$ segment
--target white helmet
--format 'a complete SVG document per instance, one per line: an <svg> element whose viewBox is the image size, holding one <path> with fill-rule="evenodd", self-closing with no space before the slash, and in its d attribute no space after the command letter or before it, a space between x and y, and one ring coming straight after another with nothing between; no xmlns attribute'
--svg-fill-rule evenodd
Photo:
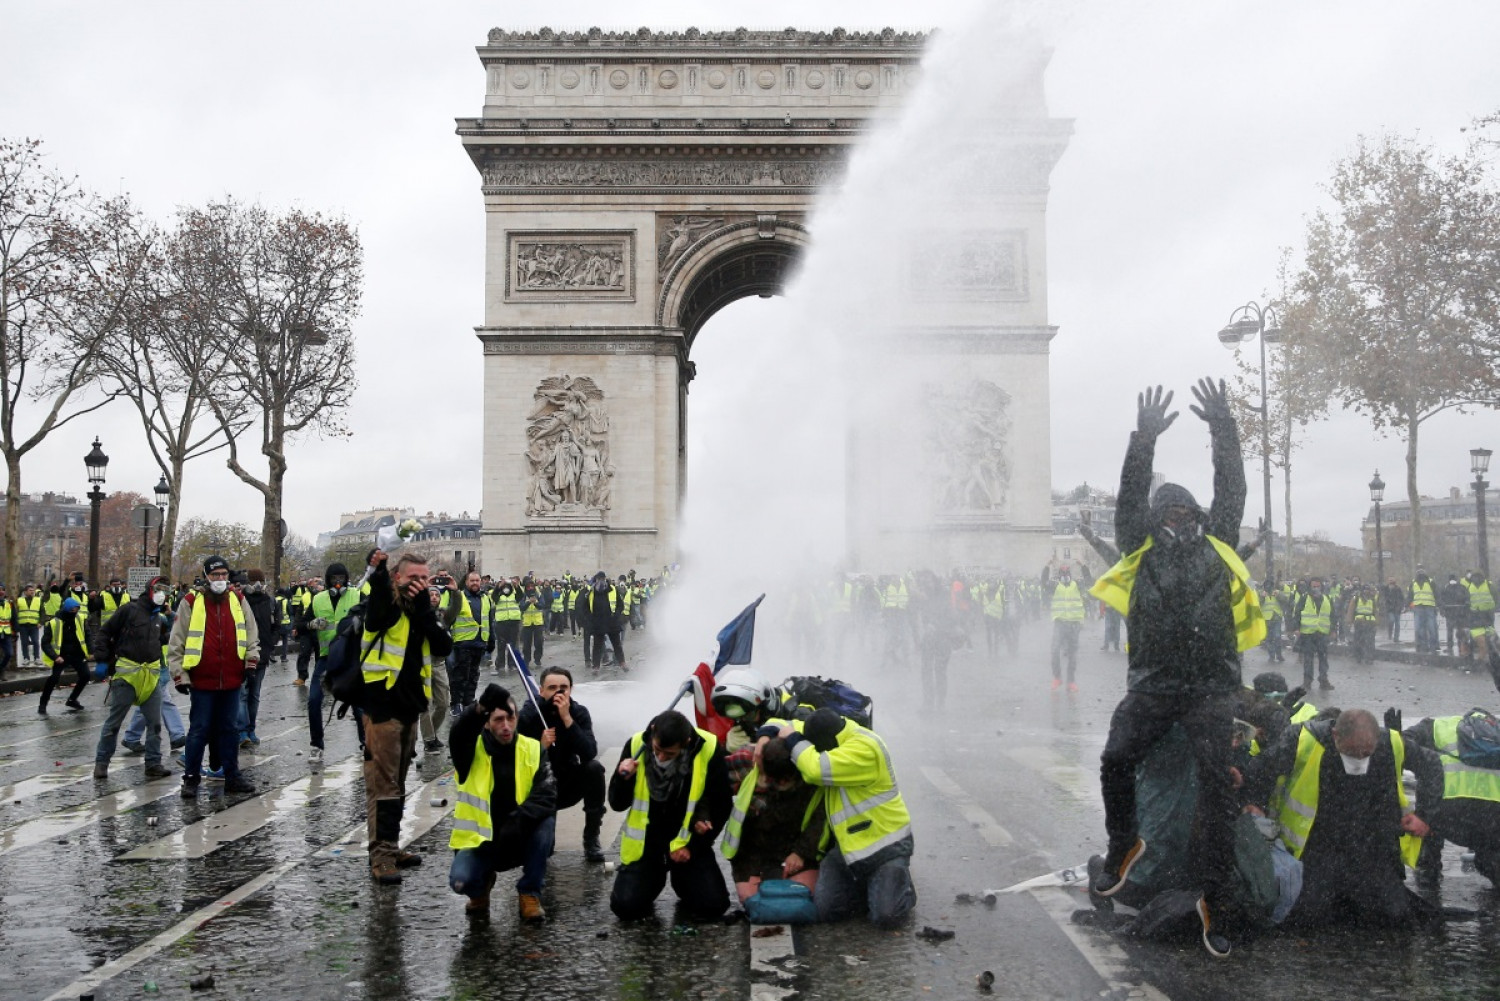
<svg viewBox="0 0 1500 1001"><path fill-rule="evenodd" d="M711 701L716 711L732 719L754 716L761 707L774 706L776 701L774 689L758 672L747 668L737 668L720 674L712 693Z"/></svg>

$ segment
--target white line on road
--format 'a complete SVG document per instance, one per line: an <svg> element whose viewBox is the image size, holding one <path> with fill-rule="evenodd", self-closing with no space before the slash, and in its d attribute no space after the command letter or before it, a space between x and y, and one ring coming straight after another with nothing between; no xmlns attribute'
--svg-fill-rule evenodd
<svg viewBox="0 0 1500 1001"><path fill-rule="evenodd" d="M1170 1001L1167 995L1142 979L1124 951L1114 942L1101 932L1089 934L1072 922L1072 912L1086 899L1075 890L1048 888L1030 891L1032 895L1110 988L1109 995L1143 999L1147 1001Z"/></svg>
<svg viewBox="0 0 1500 1001"><path fill-rule="evenodd" d="M35 818L4 830L0 830L0 856L59 837L134 808L176 794L177 784L171 777L151 781L88 803Z"/></svg>
<svg viewBox="0 0 1500 1001"><path fill-rule="evenodd" d="M77 764L62 768L57 768L7 786L0 787L0 802L22 799L48 791L79 783L90 778L94 767L92 761L86 764Z"/></svg>
<svg viewBox="0 0 1500 1001"><path fill-rule="evenodd" d="M36 737L8 744L0 744L0 749L7 749L35 743L98 728L96 727L85 726L66 730L52 732Z"/></svg>
<svg viewBox="0 0 1500 1001"><path fill-rule="evenodd" d="M792 929L788 926L746 926L750 939L751 1001L783 1001L795 993L795 984L784 969L785 964L795 958L795 946ZM782 934L756 937L755 933L771 927L780 927ZM766 979L767 975L773 979L769 983Z"/></svg>
<svg viewBox="0 0 1500 1001"><path fill-rule="evenodd" d="M1064 762L1055 751L1045 747L1020 745L1003 748L1001 753L1035 772L1080 802L1097 802L1100 796L1097 767L1085 768L1077 764Z"/></svg>
<svg viewBox="0 0 1500 1001"><path fill-rule="evenodd" d="M993 816L959 786L943 770L923 765L920 770L931 784L950 801L992 847L1006 847L1015 843L1012 835L995 820Z"/></svg>

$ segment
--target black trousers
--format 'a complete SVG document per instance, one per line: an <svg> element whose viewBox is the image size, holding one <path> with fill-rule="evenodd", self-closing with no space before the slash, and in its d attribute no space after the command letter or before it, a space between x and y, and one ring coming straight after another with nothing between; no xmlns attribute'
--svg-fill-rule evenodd
<svg viewBox="0 0 1500 1001"><path fill-rule="evenodd" d="M596 812L602 814L605 809L606 787L604 765L596 759L588 762L577 768L565 769L558 768L554 771L557 787L557 809L562 810L582 802L585 815Z"/></svg>
<svg viewBox="0 0 1500 1001"><path fill-rule="evenodd" d="M1358 863L1326 854L1319 858L1308 853L1303 855L1303 888L1287 922L1292 927L1324 927L1331 923L1341 922L1367 927L1396 927L1431 917L1431 906L1405 888L1400 867Z"/></svg>
<svg viewBox="0 0 1500 1001"><path fill-rule="evenodd" d="M1317 662L1318 678L1322 681L1327 681L1329 668L1328 655L1328 635L1319 633L1303 633L1300 639L1303 667L1303 684L1309 686L1313 683L1315 657Z"/></svg>
<svg viewBox="0 0 1500 1001"><path fill-rule="evenodd" d="M297 637L299 649L296 665L297 677L305 681L309 676L309 662L312 660L315 648L315 637L304 628Z"/></svg>
<svg viewBox="0 0 1500 1001"><path fill-rule="evenodd" d="M454 645L453 654L453 665L449 674L450 696L450 705L455 708L467 707L474 702L480 673L480 662L485 652L485 646L481 644L470 644L466 642Z"/></svg>
<svg viewBox="0 0 1500 1001"><path fill-rule="evenodd" d="M1211 907L1220 902L1232 876L1234 830L1238 807L1230 776L1233 717L1231 695L1152 695L1129 691L1114 711L1101 761L1101 780L1110 855L1119 859L1138 837L1136 806L1136 768L1175 722L1182 725L1196 759L1199 789L1193 863Z"/></svg>
<svg viewBox="0 0 1500 1001"><path fill-rule="evenodd" d="M634 920L650 916L654 911L654 903L669 880L683 910L695 918L711 920L722 916L729 907L729 894L723 875L717 863L712 842L696 835L689 843L690 859L682 863L671 862L665 851L648 844L642 859L623 866L617 871L611 893L610 904L612 912L622 920Z"/></svg>
<svg viewBox="0 0 1500 1001"><path fill-rule="evenodd" d="M605 634L592 633L586 640L590 648L588 652L591 669L597 671L601 668L605 635L611 644L616 663L623 668L625 667L625 657L622 646L621 633L616 630Z"/></svg>
<svg viewBox="0 0 1500 1001"><path fill-rule="evenodd" d="M506 644L516 647L519 653L520 623L519 619L509 620L501 620L497 619L494 623L494 633L496 637L497 645L497 663L504 667L503 654L503 649Z"/></svg>
<svg viewBox="0 0 1500 1001"><path fill-rule="evenodd" d="M76 704L89 681L87 665L83 660L69 662L60 657L54 661L51 672L41 692L39 708L45 710L51 695L60 680L65 669L71 667L76 673L76 683L67 701L68 704Z"/></svg>
<svg viewBox="0 0 1500 1001"><path fill-rule="evenodd" d="M521 627L521 640L520 649L521 655L528 665L540 665L543 655L545 625L529 625Z"/></svg>

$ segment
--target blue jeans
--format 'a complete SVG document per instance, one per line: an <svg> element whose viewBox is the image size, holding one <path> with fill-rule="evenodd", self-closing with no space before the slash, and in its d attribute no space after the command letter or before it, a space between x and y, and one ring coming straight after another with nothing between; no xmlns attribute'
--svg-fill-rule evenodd
<svg viewBox="0 0 1500 1001"><path fill-rule="evenodd" d="M160 670L157 688L160 700L160 720L167 730L170 741L175 742L185 739L187 731L179 711L172 699L170 685L170 674L164 663ZM141 744L147 723L145 715L141 708L137 707L125 732L123 739L126 743Z"/></svg>
<svg viewBox="0 0 1500 1001"><path fill-rule="evenodd" d="M475 899L487 893L488 877L492 873L520 867L523 872L516 885L517 892L523 894L541 894L544 884L548 859L553 850L555 835L555 816L548 816L531 830L522 843L502 846L494 842L486 842L477 848L457 850L450 869L449 886L455 892Z"/></svg>
<svg viewBox="0 0 1500 1001"><path fill-rule="evenodd" d="M255 731L260 699L260 693L265 674L265 668L259 665L256 670L247 671L245 681L240 690L241 694L237 729L241 738Z"/></svg>
<svg viewBox="0 0 1500 1001"><path fill-rule="evenodd" d="M910 877L908 856L890 859L863 877L856 874L844 860L841 849L836 846L823 860L818 871L818 883L814 896L820 922L834 921L853 917L863 906L871 923L881 928L891 928L900 924L914 908L917 897Z"/></svg>
<svg viewBox="0 0 1500 1001"><path fill-rule="evenodd" d="M1417 652L1434 652L1438 649L1439 640L1437 624L1437 609L1433 606L1417 606L1414 611Z"/></svg>
<svg viewBox="0 0 1500 1001"><path fill-rule="evenodd" d="M107 764L113 755L117 742L120 728L131 708L135 706L136 690L128 681L118 678L111 678L106 697L107 715L96 750L95 764ZM161 721L162 685L159 681L148 699L139 707L145 725L145 762L148 766L161 764Z"/></svg>
<svg viewBox="0 0 1500 1001"><path fill-rule="evenodd" d="M201 775L202 758L210 739L214 740L226 781L239 779L238 747L239 739L237 725L240 689L215 691L194 689L191 693L191 703L188 734L184 752L184 783L196 783Z"/></svg>
<svg viewBox="0 0 1500 1001"><path fill-rule="evenodd" d="M323 708L324 693L322 682L328 666L326 655L316 659L307 688L307 702L310 742L311 746L324 749L324 731ZM353 719L361 749L364 745L363 713L357 708L353 709Z"/></svg>

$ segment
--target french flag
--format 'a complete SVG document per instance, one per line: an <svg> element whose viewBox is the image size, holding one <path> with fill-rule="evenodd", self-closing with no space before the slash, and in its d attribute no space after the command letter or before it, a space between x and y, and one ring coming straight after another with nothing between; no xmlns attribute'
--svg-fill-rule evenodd
<svg viewBox="0 0 1500 1001"><path fill-rule="evenodd" d="M722 742L733 727L734 722L718 713L711 702L716 676L726 665L745 665L751 662L754 638L756 609L765 598L763 593L719 631L712 651L713 667L706 661L700 662L673 702L674 706L682 695L691 691L698 728L713 733Z"/></svg>

